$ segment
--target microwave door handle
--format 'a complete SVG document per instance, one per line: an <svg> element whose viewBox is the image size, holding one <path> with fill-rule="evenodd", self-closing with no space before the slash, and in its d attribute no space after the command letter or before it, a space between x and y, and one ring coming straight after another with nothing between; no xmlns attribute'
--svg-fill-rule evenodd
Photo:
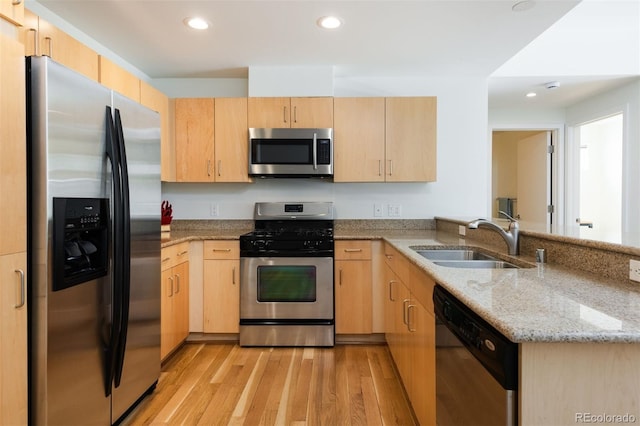
<svg viewBox="0 0 640 426"><path fill-rule="evenodd" d="M313 169L316 170L318 169L317 160L317 133L314 132L313 137L313 148L312 146L313 152Z"/></svg>

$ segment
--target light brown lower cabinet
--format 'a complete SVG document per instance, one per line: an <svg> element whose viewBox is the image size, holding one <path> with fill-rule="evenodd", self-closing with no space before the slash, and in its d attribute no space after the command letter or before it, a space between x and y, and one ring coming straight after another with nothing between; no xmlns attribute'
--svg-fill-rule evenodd
<svg viewBox="0 0 640 426"><path fill-rule="evenodd" d="M208 333L239 333L239 301L240 293L239 270L240 266L239 255L239 240L204 241L203 250L204 267L203 276L203 332Z"/></svg>
<svg viewBox="0 0 640 426"><path fill-rule="evenodd" d="M27 315L26 292L26 252L0 256L0 320L0 425L27 425Z"/></svg>
<svg viewBox="0 0 640 426"><path fill-rule="evenodd" d="M418 270L406 260L395 255L392 260L395 268L410 271L405 277L406 283L388 266L390 260L387 256L385 268L385 334L388 345L404 386L420 424L429 425L435 424L435 320L432 305L425 295L430 295L435 284L431 278ZM406 262L408 265L398 265L398 262Z"/></svg>
<svg viewBox="0 0 640 426"><path fill-rule="evenodd" d="M165 358L170 354L185 340L189 333L189 272L188 251L189 243L182 243L162 250L161 293L161 359Z"/></svg>
<svg viewBox="0 0 640 426"><path fill-rule="evenodd" d="M336 241L335 246L335 326L337 334L372 334L372 276L371 241Z"/></svg>

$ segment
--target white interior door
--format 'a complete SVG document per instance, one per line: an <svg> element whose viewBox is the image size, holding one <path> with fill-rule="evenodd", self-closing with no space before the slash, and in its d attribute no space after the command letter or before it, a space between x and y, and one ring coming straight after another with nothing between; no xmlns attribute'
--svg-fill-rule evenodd
<svg viewBox="0 0 640 426"><path fill-rule="evenodd" d="M551 163L548 148L551 144L551 131L544 131L518 141L517 158L517 212L522 222L539 225L543 224L548 226L550 222L550 214L547 207L551 204L551 184L550 180L551 174Z"/></svg>

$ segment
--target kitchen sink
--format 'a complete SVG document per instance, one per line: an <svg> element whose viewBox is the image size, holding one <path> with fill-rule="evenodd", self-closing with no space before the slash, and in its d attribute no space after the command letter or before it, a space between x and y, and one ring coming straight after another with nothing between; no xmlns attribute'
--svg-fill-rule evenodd
<svg viewBox="0 0 640 426"><path fill-rule="evenodd" d="M463 261L472 260L496 260L496 258L481 252L468 249L426 249L424 250L414 250L419 254L429 260L443 260L450 261L459 260Z"/></svg>
<svg viewBox="0 0 640 426"><path fill-rule="evenodd" d="M433 261L434 264L441 266L455 268L466 268L489 269L497 269L516 268L520 267L511 263L499 260L450 260L448 261Z"/></svg>
<svg viewBox="0 0 640 426"><path fill-rule="evenodd" d="M502 269L507 268L520 268L520 266L514 264L500 259L475 249L466 247L462 248L440 249L413 248L414 251L423 257L440 266L456 268Z"/></svg>

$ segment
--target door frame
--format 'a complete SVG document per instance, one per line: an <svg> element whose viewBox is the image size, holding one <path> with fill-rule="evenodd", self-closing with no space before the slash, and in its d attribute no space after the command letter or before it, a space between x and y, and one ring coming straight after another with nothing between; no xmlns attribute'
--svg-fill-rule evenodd
<svg viewBox="0 0 640 426"><path fill-rule="evenodd" d="M552 141L554 148L550 166L551 185L551 202L554 207L554 211L552 215L551 225L545 232L555 233L565 228L565 208L564 204L565 196L565 172L566 168L565 161L565 143L566 129L564 123L517 124L510 123L508 124L494 123L489 126L489 159L489 188L492 188L491 181L493 173L492 165L493 151L493 131L550 131L552 136ZM488 217L491 217L491 206L493 206L493 195L491 190L488 195L489 203Z"/></svg>

